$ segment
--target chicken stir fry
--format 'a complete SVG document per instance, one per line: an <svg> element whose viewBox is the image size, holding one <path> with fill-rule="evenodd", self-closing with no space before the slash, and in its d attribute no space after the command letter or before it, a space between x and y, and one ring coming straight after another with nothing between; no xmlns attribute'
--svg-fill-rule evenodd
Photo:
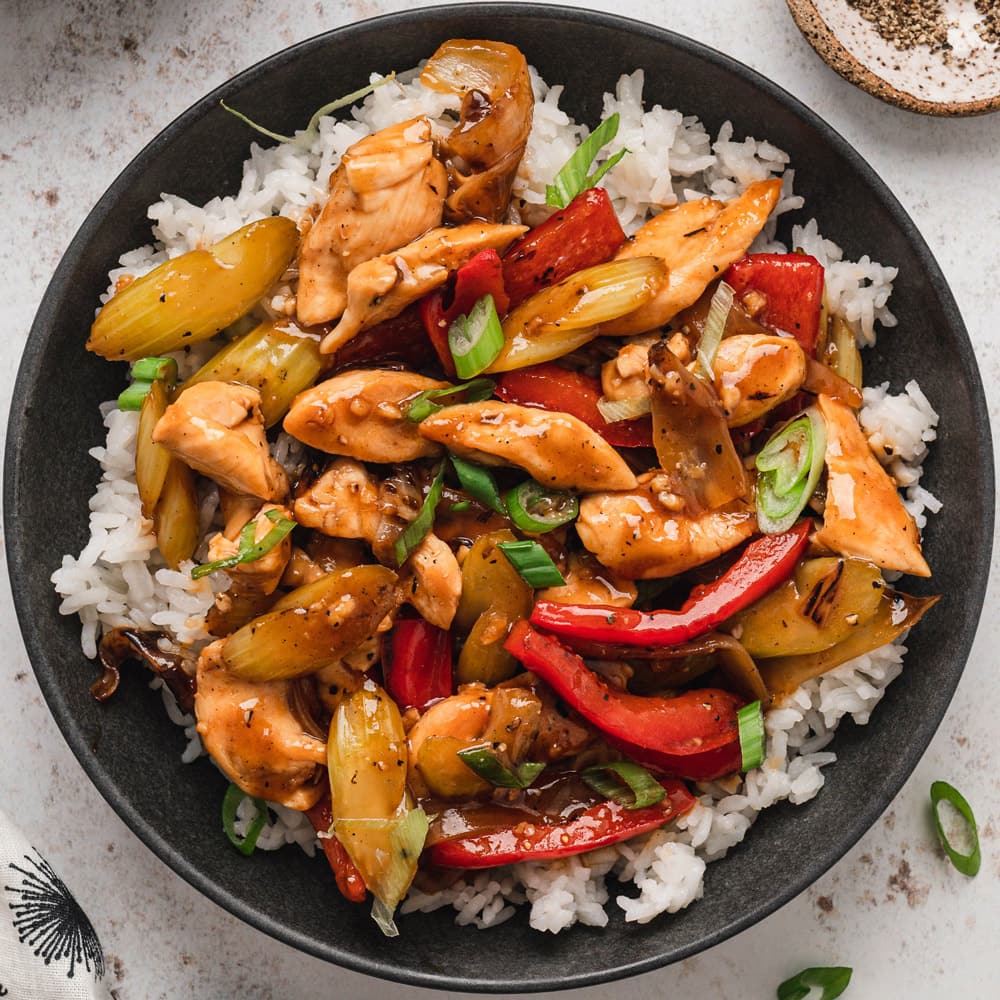
<svg viewBox="0 0 1000 1000"><path fill-rule="evenodd" d="M421 116L372 133L349 148L330 178L328 199L303 229L292 280L297 322L269 320L259 299L256 325L180 386L173 358L146 358L135 462L140 497L165 560L195 578L210 577L217 601L206 625L216 640L164 670L196 686L193 707L204 748L241 793L313 816L336 868L372 891L383 930L419 865L455 869L566 856L589 848L596 827L607 844L666 823L695 802L685 782L717 779L757 765L746 753L740 722L805 680L894 639L934 603L894 592L882 570L930 576L916 525L858 423L860 376L824 348L834 322L822 307L823 267L811 257L750 252L780 197L780 179L759 180L726 203L706 198L666 207L626 239L607 194L577 169L559 211L534 229L522 225L510 192L531 128L534 100L525 59L512 45L453 39L422 70L426 86L461 98L459 121L448 134ZM163 658L169 645L158 636L114 646ZM106 357L133 356L130 344L110 344ZM124 311L139 280L111 299ZM792 265L796 280L768 280Z"/></svg>

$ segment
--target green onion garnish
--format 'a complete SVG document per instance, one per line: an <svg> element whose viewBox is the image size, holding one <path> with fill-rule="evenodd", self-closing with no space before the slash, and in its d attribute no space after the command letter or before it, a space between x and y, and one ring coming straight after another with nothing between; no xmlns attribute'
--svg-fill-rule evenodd
<svg viewBox="0 0 1000 1000"><path fill-rule="evenodd" d="M452 504L451 509L450 507L451 512L463 512L469 510L471 507L471 501L465 500Z"/></svg>
<svg viewBox="0 0 1000 1000"><path fill-rule="evenodd" d="M405 406L406 418L413 422L418 423L447 406L455 403L484 401L492 396L495 390L495 384L491 379L483 378L440 389L426 390L413 397Z"/></svg>
<svg viewBox="0 0 1000 1000"><path fill-rule="evenodd" d="M268 510L264 516L275 525L258 543L254 541L257 525L256 520L252 520L245 525L240 533L237 553L233 556L196 566L191 571L191 578L199 579L215 571L230 568L238 564L253 562L265 556L297 526L297 522L283 517L278 510Z"/></svg>
<svg viewBox="0 0 1000 1000"><path fill-rule="evenodd" d="M147 381L162 380L171 386L175 384L178 376L178 367L175 359L168 357L146 357L137 361L131 366L130 377L134 380L142 380Z"/></svg>
<svg viewBox="0 0 1000 1000"><path fill-rule="evenodd" d="M478 300L467 315L461 315L449 325L448 342L458 377L462 379L470 379L484 371L497 357L504 346L505 338L492 296L488 294Z"/></svg>
<svg viewBox="0 0 1000 1000"><path fill-rule="evenodd" d="M398 567L402 566L416 547L420 544L433 527L435 512L443 491L445 464L443 461L431 485L428 493L416 517L396 540L394 544L394 553Z"/></svg>
<svg viewBox="0 0 1000 1000"><path fill-rule="evenodd" d="M249 796L235 784L230 783L223 800L222 813L223 828L230 842L245 856L249 856L253 853L258 839L267 822L268 812L266 803L261 799ZM239 806L245 798L250 798L256 810L256 815L250 824L245 835L241 838L235 831L235 823Z"/></svg>
<svg viewBox="0 0 1000 1000"><path fill-rule="evenodd" d="M646 769L628 760L601 765L592 766L581 772L581 777L585 783L600 794L619 803L629 810L643 808L654 804L662 800L666 793L664 788Z"/></svg>
<svg viewBox="0 0 1000 1000"><path fill-rule="evenodd" d="M514 523L520 530L531 533L543 533L574 520L579 515L579 501L575 494L557 490L547 491L545 487L533 480L529 480L507 492L504 499L509 514Z"/></svg>
<svg viewBox="0 0 1000 1000"><path fill-rule="evenodd" d="M741 769L745 772L760 766L764 759L765 747L765 735L763 713L760 701L756 701L741 708L737 714L738 729L742 758Z"/></svg>
<svg viewBox="0 0 1000 1000"><path fill-rule="evenodd" d="M537 589L565 585L565 580L545 550L537 541L529 540L510 542L498 542L497 545L514 568L530 586Z"/></svg>
<svg viewBox="0 0 1000 1000"><path fill-rule="evenodd" d="M972 810L966 799L949 783L942 781L936 781L931 785L930 794L934 822L938 837L945 852L955 868L965 875L971 877L977 874L981 865L981 855L977 824ZM948 839L941 822L939 807L942 800L949 802L958 812L965 821L969 830L972 848L968 854L962 854L954 849Z"/></svg>
<svg viewBox="0 0 1000 1000"><path fill-rule="evenodd" d="M474 463L463 460L451 455L450 459L463 490L491 510L502 515L507 515L507 510L501 497L493 475L487 469Z"/></svg>
<svg viewBox="0 0 1000 1000"><path fill-rule="evenodd" d="M804 1000L809 997L813 1000L833 1000L842 995L849 985L853 969L847 967L813 967L804 970L780 984L777 990L777 1000ZM817 995L813 993L814 987L822 991Z"/></svg>
<svg viewBox="0 0 1000 1000"><path fill-rule="evenodd" d="M592 174L588 174L588 170L602 148L614 139L618 130L620 117L617 112L601 122L589 137L585 139L555 177L553 183L546 186L546 204L563 209L579 194L597 184L613 166L617 164L629 150L623 149L608 159Z"/></svg>
<svg viewBox="0 0 1000 1000"><path fill-rule="evenodd" d="M757 456L755 462L759 474L756 483L756 502L759 527L765 534L776 534L788 530L805 507L816 487L825 462L826 428L824 419L816 408L810 408L786 425L771 438Z"/></svg>
<svg viewBox="0 0 1000 1000"><path fill-rule="evenodd" d="M724 281L721 281L713 295L703 331L697 346L697 358L700 369L708 381L714 380L713 362L715 355L723 336L727 320L733 304L735 290Z"/></svg>
<svg viewBox="0 0 1000 1000"><path fill-rule="evenodd" d="M176 383L178 372L177 364L174 359L165 357L146 357L137 361L131 366L130 375L132 382L118 397L117 405L120 410L133 411L141 410L143 402L151 387L153 381L161 380L169 387Z"/></svg>
<svg viewBox="0 0 1000 1000"><path fill-rule="evenodd" d="M323 117L354 103L395 78L395 72L391 71L388 75L377 81L325 105L316 111L305 130L296 136L285 136L272 131L256 123L244 114L228 106L224 101L220 100L221 107L261 134L282 143L289 143L308 150L319 134L319 122Z"/></svg>
<svg viewBox="0 0 1000 1000"><path fill-rule="evenodd" d="M546 767L545 763L527 762L519 765L513 770L504 765L490 747L485 745L471 747L457 752L457 755L467 767L496 787L524 789L529 787Z"/></svg>

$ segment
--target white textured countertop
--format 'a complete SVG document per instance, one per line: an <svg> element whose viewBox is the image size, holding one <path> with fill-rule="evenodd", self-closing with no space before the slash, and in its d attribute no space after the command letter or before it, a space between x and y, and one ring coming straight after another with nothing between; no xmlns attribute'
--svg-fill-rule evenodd
<svg viewBox="0 0 1000 1000"><path fill-rule="evenodd" d="M36 307L65 245L106 186L151 137L203 93L267 54L331 27L415 4L389 0L270 4L253 0L132 4L109 0L72 3L8 0L0 5L0 284L0 412L7 413L16 365ZM1000 777L995 768L1000 634L994 610L998 583L995 570L985 616L966 674L944 724L902 794L852 852L817 884L762 924L692 960L628 982L630 997L773 998L776 983L806 965L846 964L856 969L848 998L997 997L996 915L1000 906ZM167 997L311 998L322 994L400 1000L433 993L378 982L308 958L244 925L190 888L145 848L91 786L48 715L22 647L4 573L0 579L0 617L4 646L0 708L0 805L13 815L76 893L102 938L121 1000ZM893 109L852 88L824 66L798 33L781 0L720 0L695 4L664 0L619 0L614 10L674 29L726 52L781 84L819 113L861 151L912 214L951 283L979 354L994 424L1000 399L1000 115L972 120L931 120ZM977 880L963 879L936 853L926 805L927 788L936 777L953 781L975 806L983 839L984 865ZM566 995L597 1000L621 995L622 987L605 986Z"/></svg>

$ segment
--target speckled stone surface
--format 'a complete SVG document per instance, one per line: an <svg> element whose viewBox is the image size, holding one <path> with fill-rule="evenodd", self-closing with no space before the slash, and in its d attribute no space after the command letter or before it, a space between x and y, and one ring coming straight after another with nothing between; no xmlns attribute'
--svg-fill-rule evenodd
<svg viewBox="0 0 1000 1000"><path fill-rule="evenodd" d="M150 138L197 97L233 73L283 46L333 26L409 5L385 0L283 5L237 0L133 6L123 2L7 2L0 7L0 232L3 338L0 342L0 407L7 412L16 364L36 305L64 246L109 181ZM856 970L850 998L996 996L995 917L1000 900L1000 780L994 767L999 635L995 611L997 573L964 682L941 729L907 786L873 830L818 884L762 924L699 957L632 981L624 988L635 998L708 996L722 1000L773 996L774 985L805 964L849 964ZM241 924L182 882L134 838L90 785L47 714L18 635L4 574L0 602L4 640L0 729L6 737L0 760L0 800L73 887L101 935L121 1000L167 997L311 998L320 995L402 998L428 992L385 984L309 959ZM979 354L994 422L1000 402L1000 255L995 236L1000 218L995 152L1000 146L1000 115L970 120L925 120L880 104L831 73L807 46L780 0L764 0L752 6L728 0L697 6L664 0L622 0L616 11L658 23L708 43L749 64L792 91L854 143L899 196L936 253L957 297ZM927 786L939 776L959 785L976 808L983 834L984 869L974 882L954 873L935 846L925 805ZM604 1000L623 990L609 985L567 995ZM934 663L910 664L909 669L934 670Z"/></svg>

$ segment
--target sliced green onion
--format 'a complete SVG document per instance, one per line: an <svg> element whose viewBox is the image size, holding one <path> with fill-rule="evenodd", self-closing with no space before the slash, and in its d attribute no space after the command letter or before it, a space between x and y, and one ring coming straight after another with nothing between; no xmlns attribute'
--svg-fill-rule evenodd
<svg viewBox="0 0 1000 1000"><path fill-rule="evenodd" d="M742 758L741 769L744 773L760 766L764 760L765 748L765 733L762 707L759 700L742 707L737 714L738 731Z"/></svg>
<svg viewBox="0 0 1000 1000"><path fill-rule="evenodd" d="M507 510L501 497L493 475L488 470L481 466L458 458L453 455L449 458L464 491L493 511L502 515L507 515Z"/></svg>
<svg viewBox="0 0 1000 1000"><path fill-rule="evenodd" d="M643 808L654 804L662 800L666 793L665 789L649 772L639 765L628 761L622 761L589 767L581 773L581 777L586 784L600 794L622 805L629 810Z"/></svg>
<svg viewBox="0 0 1000 1000"><path fill-rule="evenodd" d="M134 380L143 380L148 381L161 380L171 386L176 383L178 375L178 367L175 359L168 357L145 357L132 364L129 376Z"/></svg>
<svg viewBox="0 0 1000 1000"><path fill-rule="evenodd" d="M777 1000L805 1000L808 996L814 1000L833 1000L842 995L849 985L853 970L848 967L812 967L804 970L780 984L777 989ZM814 987L822 991L818 996L813 993Z"/></svg>
<svg viewBox="0 0 1000 1000"><path fill-rule="evenodd" d="M222 108L242 121L256 131L278 142L291 144L308 149L319 134L319 122L323 117L354 103L395 78L395 72L391 71L388 75L377 81L323 106L314 113L306 129L296 136L286 136L272 131L252 121L249 117L229 106L223 100L219 102Z"/></svg>
<svg viewBox="0 0 1000 1000"><path fill-rule="evenodd" d="M697 347L697 357L699 365L706 378L710 381L714 379L713 363L715 355L723 336L734 298L734 289L724 281L720 281L711 301L704 328Z"/></svg>
<svg viewBox="0 0 1000 1000"><path fill-rule="evenodd" d="M973 877L979 872L981 864L981 854L977 824L971 807L965 798L949 783L942 781L935 781L931 786L930 795L936 832L944 850L954 867L966 876ZM967 854L962 854L954 849L948 839L941 821L939 809L941 801L947 801L955 808L967 824L971 836L972 850Z"/></svg>
<svg viewBox="0 0 1000 1000"><path fill-rule="evenodd" d="M435 512L443 491L445 463L442 462L419 511L416 517L396 540L394 544L394 553L398 566L402 566L416 547L420 544L433 527Z"/></svg>
<svg viewBox="0 0 1000 1000"><path fill-rule="evenodd" d="M546 204L563 209L579 194L597 184L613 166L629 151L625 148L613 155L592 174L588 174L591 165L602 148L614 139L618 130L620 117L617 112L601 122L588 138L584 140L556 176L552 184L546 186Z"/></svg>
<svg viewBox="0 0 1000 1000"><path fill-rule="evenodd" d="M261 799L249 796L235 784L231 782L223 799L222 814L223 828L230 842L245 856L250 856L254 852L257 841L267 822L268 812L266 803ZM238 807L247 798L251 799L256 810L256 815L250 824L245 835L241 838L235 831Z"/></svg>
<svg viewBox="0 0 1000 1000"><path fill-rule="evenodd" d="M194 567L191 571L191 578L198 579L218 570L227 569L239 564L254 562L264 557L297 526L297 522L283 517L278 510L265 511L265 517L275 525L258 543L254 541L256 530L256 521L252 520L245 525L240 533L237 553L232 556Z"/></svg>
<svg viewBox="0 0 1000 1000"><path fill-rule="evenodd" d="M503 331L492 296L488 294L478 300L467 315L460 315L450 326L448 332L448 342L458 377L464 379L469 379L480 374L497 358L505 343Z"/></svg>
<svg viewBox="0 0 1000 1000"><path fill-rule="evenodd" d="M826 427L824 419L817 409L812 407L786 425L771 438L757 456L755 463L758 473L756 484L757 517L760 529L767 534L776 534L788 530L805 507L816 488L825 462L826 438Z"/></svg>
<svg viewBox="0 0 1000 1000"><path fill-rule="evenodd" d="M597 403L597 407L606 423L614 423L624 420L629 420L637 418L651 412L651 398L647 396L632 397L620 400L611 400L602 396Z"/></svg>
<svg viewBox="0 0 1000 1000"><path fill-rule="evenodd" d="M523 789L528 788L545 768L545 763L526 762L512 770L502 763L498 756L488 745L471 747L457 752L457 755L467 767L496 787Z"/></svg>
<svg viewBox="0 0 1000 1000"><path fill-rule="evenodd" d="M528 533L544 533L552 530L575 519L579 513L579 502L576 494L559 490L549 490L534 480L529 480L506 492L504 499L509 514L516 527Z"/></svg>
<svg viewBox="0 0 1000 1000"><path fill-rule="evenodd" d="M471 507L471 502L467 500L452 504L450 510L453 512L463 512L469 510Z"/></svg>
<svg viewBox="0 0 1000 1000"><path fill-rule="evenodd" d="M119 409L125 411L140 411L144 400L152 386L152 381L146 380L138 380L131 383L118 397L117 404Z"/></svg>
<svg viewBox="0 0 1000 1000"><path fill-rule="evenodd" d="M132 383L119 395L117 403L119 409L129 411L141 410L143 402L151 387L153 381L161 380L169 387L176 383L178 372L177 362L172 358L164 357L146 357L136 361L131 367L130 372Z"/></svg>
<svg viewBox="0 0 1000 1000"><path fill-rule="evenodd" d="M413 422L418 423L449 405L461 402L477 402L489 399L495 391L495 384L491 379L483 378L449 387L423 391L407 402L405 406L406 418Z"/></svg>
<svg viewBox="0 0 1000 1000"><path fill-rule="evenodd" d="M531 540L522 540L513 542L498 542L497 545L514 568L531 587L538 588L565 586L565 580L545 550L538 542Z"/></svg>

